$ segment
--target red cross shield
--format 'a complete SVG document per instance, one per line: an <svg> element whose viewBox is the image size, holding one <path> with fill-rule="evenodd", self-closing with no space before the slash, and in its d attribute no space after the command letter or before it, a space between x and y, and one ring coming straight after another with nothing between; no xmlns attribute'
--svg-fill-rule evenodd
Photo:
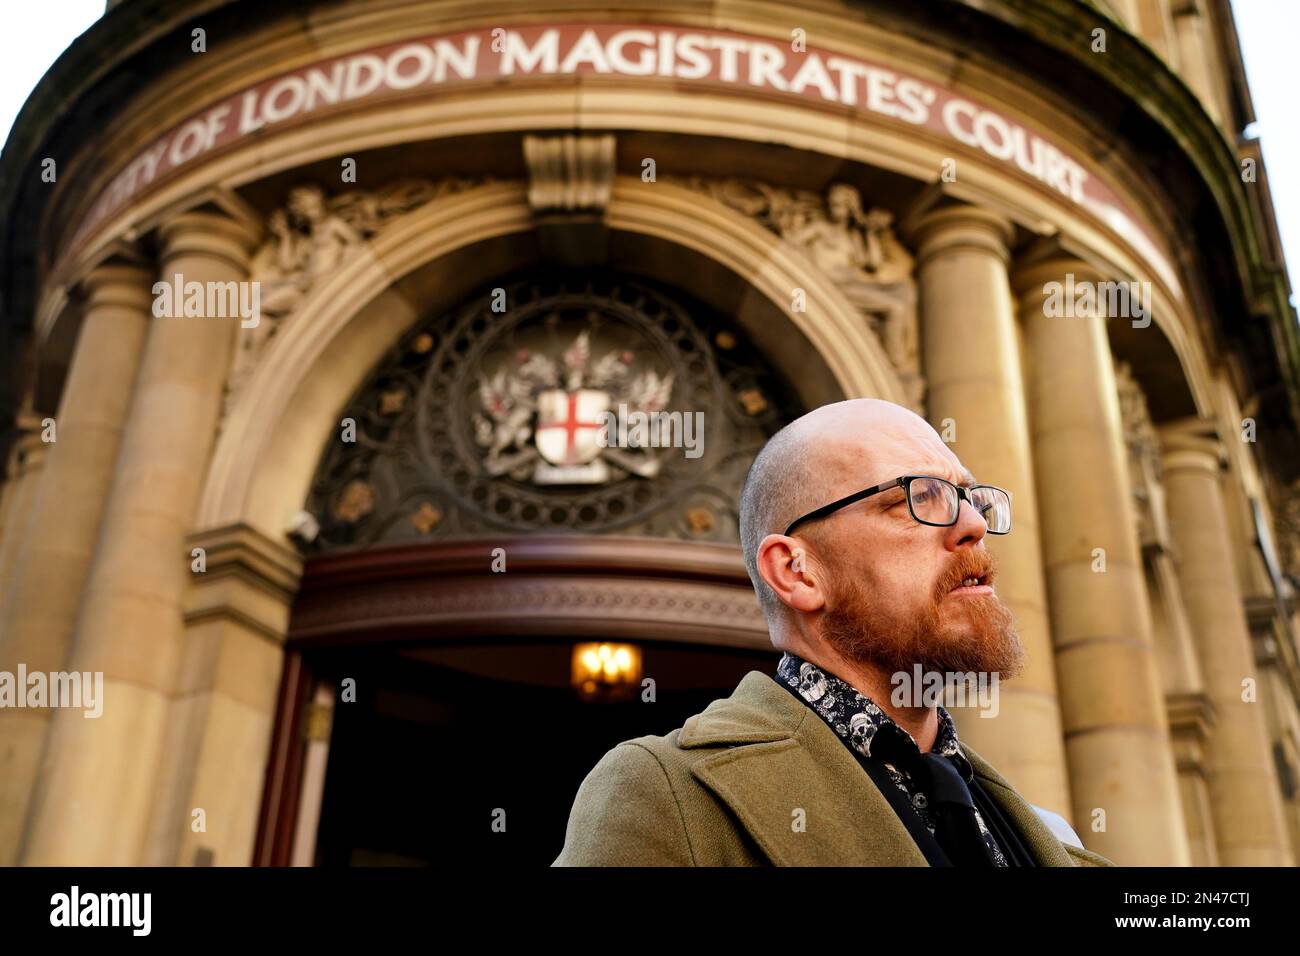
<svg viewBox="0 0 1300 956"><path fill-rule="evenodd" d="M602 449L597 438L605 423L599 416L608 409L609 395L604 391L585 389L568 392L558 389L549 389L538 394L538 423L535 433L535 441L540 454L549 462L556 465L578 465L588 463L597 457Z"/></svg>

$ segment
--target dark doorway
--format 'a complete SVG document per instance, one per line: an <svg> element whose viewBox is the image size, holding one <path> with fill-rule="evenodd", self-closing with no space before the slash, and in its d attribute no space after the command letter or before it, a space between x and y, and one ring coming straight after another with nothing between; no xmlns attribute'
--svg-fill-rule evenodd
<svg viewBox="0 0 1300 956"><path fill-rule="evenodd" d="M451 863L548 866L562 849L568 814L581 781L606 751L621 741L647 734L664 735L716 699L728 696L748 670L774 673L777 654L692 645L640 643L644 676L655 679L655 701L645 703L637 693L624 702L585 703L569 685L570 644L550 642L498 642L399 650L336 649L311 661L313 671L329 680L356 679L356 701L336 703L316 854L317 865L439 865ZM504 810L504 832L494 832L493 821Z"/></svg>

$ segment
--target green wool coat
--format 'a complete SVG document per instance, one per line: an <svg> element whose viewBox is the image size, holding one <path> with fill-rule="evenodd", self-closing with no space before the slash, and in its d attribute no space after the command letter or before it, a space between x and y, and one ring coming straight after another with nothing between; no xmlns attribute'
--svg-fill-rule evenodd
<svg viewBox="0 0 1300 956"><path fill-rule="evenodd" d="M568 822L564 846L553 866L731 866L735 865L836 866L927 866L927 861L886 799L833 730L771 677L751 670L729 698L717 700L666 736L644 736L616 745L597 764L580 785ZM1112 866L1111 862L1093 852L1062 843L1000 775L965 744L961 745L982 785L1018 829L1028 849L1042 866ZM794 826L796 808L804 810L802 831Z"/></svg>

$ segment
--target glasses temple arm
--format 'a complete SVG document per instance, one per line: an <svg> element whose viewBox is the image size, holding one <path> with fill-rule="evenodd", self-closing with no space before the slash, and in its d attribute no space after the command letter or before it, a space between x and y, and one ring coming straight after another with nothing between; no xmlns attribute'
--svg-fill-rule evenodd
<svg viewBox="0 0 1300 956"><path fill-rule="evenodd" d="M865 489L830 503L804 515L797 519L788 526L783 534L790 535L797 526L808 521L823 517L835 511L873 495L905 484L906 478L900 478Z"/></svg>

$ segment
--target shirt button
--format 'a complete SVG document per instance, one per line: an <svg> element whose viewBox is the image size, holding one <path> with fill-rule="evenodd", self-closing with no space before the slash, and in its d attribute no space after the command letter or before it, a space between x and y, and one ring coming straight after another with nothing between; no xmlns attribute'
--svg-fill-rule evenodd
<svg viewBox="0 0 1300 956"><path fill-rule="evenodd" d="M928 802L924 793L917 793L912 799L913 806L919 809L925 809Z"/></svg>

